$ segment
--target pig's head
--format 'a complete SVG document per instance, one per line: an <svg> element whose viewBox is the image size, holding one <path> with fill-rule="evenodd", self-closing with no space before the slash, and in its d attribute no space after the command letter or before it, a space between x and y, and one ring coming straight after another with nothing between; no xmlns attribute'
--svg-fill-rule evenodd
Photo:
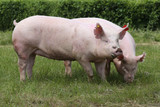
<svg viewBox="0 0 160 107"><path fill-rule="evenodd" d="M125 27L121 28L117 31L109 31L109 30L104 28L98 23L97 23L95 28L94 31L95 38L100 40L99 45L98 54L109 59L113 59L120 55L122 55L122 51L119 47L119 39L122 39L123 38L125 34L128 29L128 25L129 25L128 23Z"/></svg>
<svg viewBox="0 0 160 107"><path fill-rule="evenodd" d="M115 62L118 72L123 76L125 81L128 83L129 83L133 82L134 78L135 75L137 70L138 62L143 62L146 55L144 52L142 55L136 56L134 58L130 58L128 57L130 56L126 57L122 55L123 56L117 56L121 58L117 59L118 58L114 59L117 60Z"/></svg>

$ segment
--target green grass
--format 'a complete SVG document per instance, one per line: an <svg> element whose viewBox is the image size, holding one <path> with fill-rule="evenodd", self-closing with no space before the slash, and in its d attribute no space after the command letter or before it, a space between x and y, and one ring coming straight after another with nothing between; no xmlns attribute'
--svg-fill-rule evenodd
<svg viewBox="0 0 160 107"><path fill-rule="evenodd" d="M151 2L155 2L160 0L121 0L122 1L130 2L135 4L135 3L146 3L146 2L151 1ZM67 1L67 0L25 0L25 1ZM1 0L1 1L24 1L24 0ZM78 0L78 1L94 1L94 0ZM118 1L118 0L115 0L115 1ZM77 1L77 0L74 1ZM69 1L69 0L68 0Z"/></svg>
<svg viewBox="0 0 160 107"><path fill-rule="evenodd" d="M6 31L4 32L0 31L0 45L11 45L12 43L12 39L11 41L12 36L12 32L10 31Z"/></svg>
<svg viewBox="0 0 160 107"><path fill-rule="evenodd" d="M70 1L68 0L24 0L27 1ZM0 0L3 1L25 1L23 0ZM93 1L95 0L77 0L79 1ZM78 1L76 0L74 0L76 1Z"/></svg>
<svg viewBox="0 0 160 107"><path fill-rule="evenodd" d="M18 69L17 62L17 56L11 44L11 31L5 32L0 32L0 94L0 106L35 106L39 107L54 106L62 106L69 107L80 106L84 107L93 106L122 107L120 106L129 107L138 107L149 106L147 107L156 106L160 106L160 74L159 70L160 68L159 64L160 58L160 45L138 45L136 49L137 49L137 55L141 54L144 52L148 53L144 63L139 63L139 67L136 75L135 80L132 84L126 84L123 80L121 76L116 73L113 64L112 67L112 71L110 77L107 78L108 82L102 82L96 72L94 66L94 79L90 84L87 80L87 76L85 72L82 68L77 62L73 62L72 67L73 75L71 78L64 75L64 66L62 61L57 61L37 56L33 72L33 76L31 80L27 80L24 82L20 82ZM134 30L130 30L136 40L137 43L148 42L148 43L155 42L155 39L151 38L145 38L148 34L154 37L159 37L159 31L152 31Z"/></svg>
<svg viewBox="0 0 160 107"><path fill-rule="evenodd" d="M137 30L131 29L129 30L130 34L134 37L136 43L147 43L156 42L160 42L160 30L153 31L149 30L143 30L139 29Z"/></svg>

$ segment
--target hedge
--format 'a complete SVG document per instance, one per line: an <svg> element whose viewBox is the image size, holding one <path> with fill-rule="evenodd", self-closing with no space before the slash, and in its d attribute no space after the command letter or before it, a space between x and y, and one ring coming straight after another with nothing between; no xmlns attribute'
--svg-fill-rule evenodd
<svg viewBox="0 0 160 107"><path fill-rule="evenodd" d="M155 2L149 1L145 3L136 4L127 2L122 0L118 1L119 0L104 0L84 1L66 0L64 1L1 1L0 4L0 30L9 30L13 29L13 21L15 18L18 22L19 21L27 17L35 15L41 15L56 16L69 18L88 17L97 17L106 19L115 23L121 26L127 23L130 23L130 26L134 28L145 28L154 30L160 28L160 2L158 1Z"/></svg>

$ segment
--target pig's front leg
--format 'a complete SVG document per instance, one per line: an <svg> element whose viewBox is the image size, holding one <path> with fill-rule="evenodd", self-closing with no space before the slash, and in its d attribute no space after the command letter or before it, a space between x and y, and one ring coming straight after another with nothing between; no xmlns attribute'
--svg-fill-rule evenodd
<svg viewBox="0 0 160 107"><path fill-rule="evenodd" d="M105 60L101 62L95 62L96 71L97 71L103 81L107 80L106 79L105 69L106 65L106 60Z"/></svg>
<svg viewBox="0 0 160 107"><path fill-rule="evenodd" d="M93 77L93 72L92 67L89 61L80 61L82 60L78 61L82 67L83 67L86 72L88 76L88 81L91 82Z"/></svg>
<svg viewBox="0 0 160 107"><path fill-rule="evenodd" d="M112 60L107 60L106 65L106 76L109 76L110 74L111 61Z"/></svg>
<svg viewBox="0 0 160 107"><path fill-rule="evenodd" d="M71 65L71 61L67 60L65 62L64 60L65 70L65 75L67 75L71 77L72 77Z"/></svg>

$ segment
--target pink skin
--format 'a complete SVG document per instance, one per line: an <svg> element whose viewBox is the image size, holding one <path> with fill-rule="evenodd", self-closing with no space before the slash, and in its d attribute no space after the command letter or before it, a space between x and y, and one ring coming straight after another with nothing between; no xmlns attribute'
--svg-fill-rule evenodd
<svg viewBox="0 0 160 107"><path fill-rule="evenodd" d="M106 58L112 59L118 55L121 55L122 53L119 48L118 38L122 39L127 28L119 28L117 31L111 28L107 28L102 22L96 21L92 24L64 18L57 17L39 16L33 16L20 21L19 23L13 22L15 26L12 36L12 41L16 52L18 56L18 62L20 74L20 79L21 81L25 80L26 76L26 71L30 79L32 75L32 69L36 55L44 56L51 59L62 60L77 60L85 70L89 78L89 80L93 77L93 73L92 68L90 62L94 62L97 70L101 75L101 79L105 79L105 69L101 68L105 68Z"/></svg>
<svg viewBox="0 0 160 107"><path fill-rule="evenodd" d="M93 18L78 18L76 19L71 19L73 20L80 21L78 22L88 23L92 25L94 25L95 22L99 22L102 26L103 24L103 28L114 34L116 32L122 29L122 28L118 26L113 23L103 19ZM105 64L95 63L96 69L96 70L102 79L103 80L107 79L106 78L106 74L109 73L105 71L106 66L99 66L99 64L101 65L105 65ZM65 69L65 74L70 76L72 75L71 68L71 63L68 59L67 61L64 61ZM119 39L121 40L125 34L126 32L127 29L128 31L128 25L127 25L124 31L119 34L122 35ZM108 69L111 67L109 66L106 68ZM117 43L120 43L118 42L119 40L117 39ZM105 63L106 63L106 61L102 62Z"/></svg>
<svg viewBox="0 0 160 107"><path fill-rule="evenodd" d="M144 59L146 55L144 52L142 55L136 56L135 53L136 53L135 50L135 43L133 37L127 32L126 32L124 37L123 39L119 41L120 47L123 52L123 55L118 56L118 57L113 60L107 59L106 68L106 75L109 75L110 73L110 63L113 61L118 72L123 76L125 81L128 83L129 83L133 82L134 78L134 74L135 75L137 70L138 62L143 62ZM120 27L116 25L111 22L107 21L108 20L94 19L90 19L91 24L92 23L96 21L102 22L104 24L109 28L113 28L118 30L119 28ZM70 66L65 66L66 68L65 70L66 74L72 75L71 74L71 63L72 62L68 61L63 62L66 63ZM87 23L89 22L89 20L83 19L79 18L81 19L74 19L77 20ZM100 72L99 74L102 75L104 74Z"/></svg>
<svg viewBox="0 0 160 107"><path fill-rule="evenodd" d="M119 41L120 47L122 49L123 53L123 55L118 56L119 58L114 58L116 59L110 60L108 58L106 65L106 75L109 75L110 73L110 64L113 60L113 64L114 63L116 68L120 75L121 74L124 78L124 80L128 83L129 83L133 82L134 78L135 75L137 70L138 62L143 62L146 55L145 53L141 54L143 55L135 56L135 44L134 40L131 35L127 32L123 39ZM65 70L66 74L72 75L71 72L71 63L70 61L66 61L63 63L67 63L68 66L65 66ZM123 57L121 58L119 57ZM101 73L100 74L101 76Z"/></svg>
<svg viewBox="0 0 160 107"><path fill-rule="evenodd" d="M135 55L135 43L133 37L128 33L126 33L125 37L121 40L119 42L121 50L122 48L123 53L124 54L118 57L124 57L120 60L116 58L113 61L113 62L115 65L118 72L123 76L125 81L128 83L129 83L133 82L134 78L135 75L137 70L138 62L143 62L146 55L145 53L142 54L138 56ZM110 69L108 69L107 72L110 72ZM111 62L106 63L108 64Z"/></svg>

